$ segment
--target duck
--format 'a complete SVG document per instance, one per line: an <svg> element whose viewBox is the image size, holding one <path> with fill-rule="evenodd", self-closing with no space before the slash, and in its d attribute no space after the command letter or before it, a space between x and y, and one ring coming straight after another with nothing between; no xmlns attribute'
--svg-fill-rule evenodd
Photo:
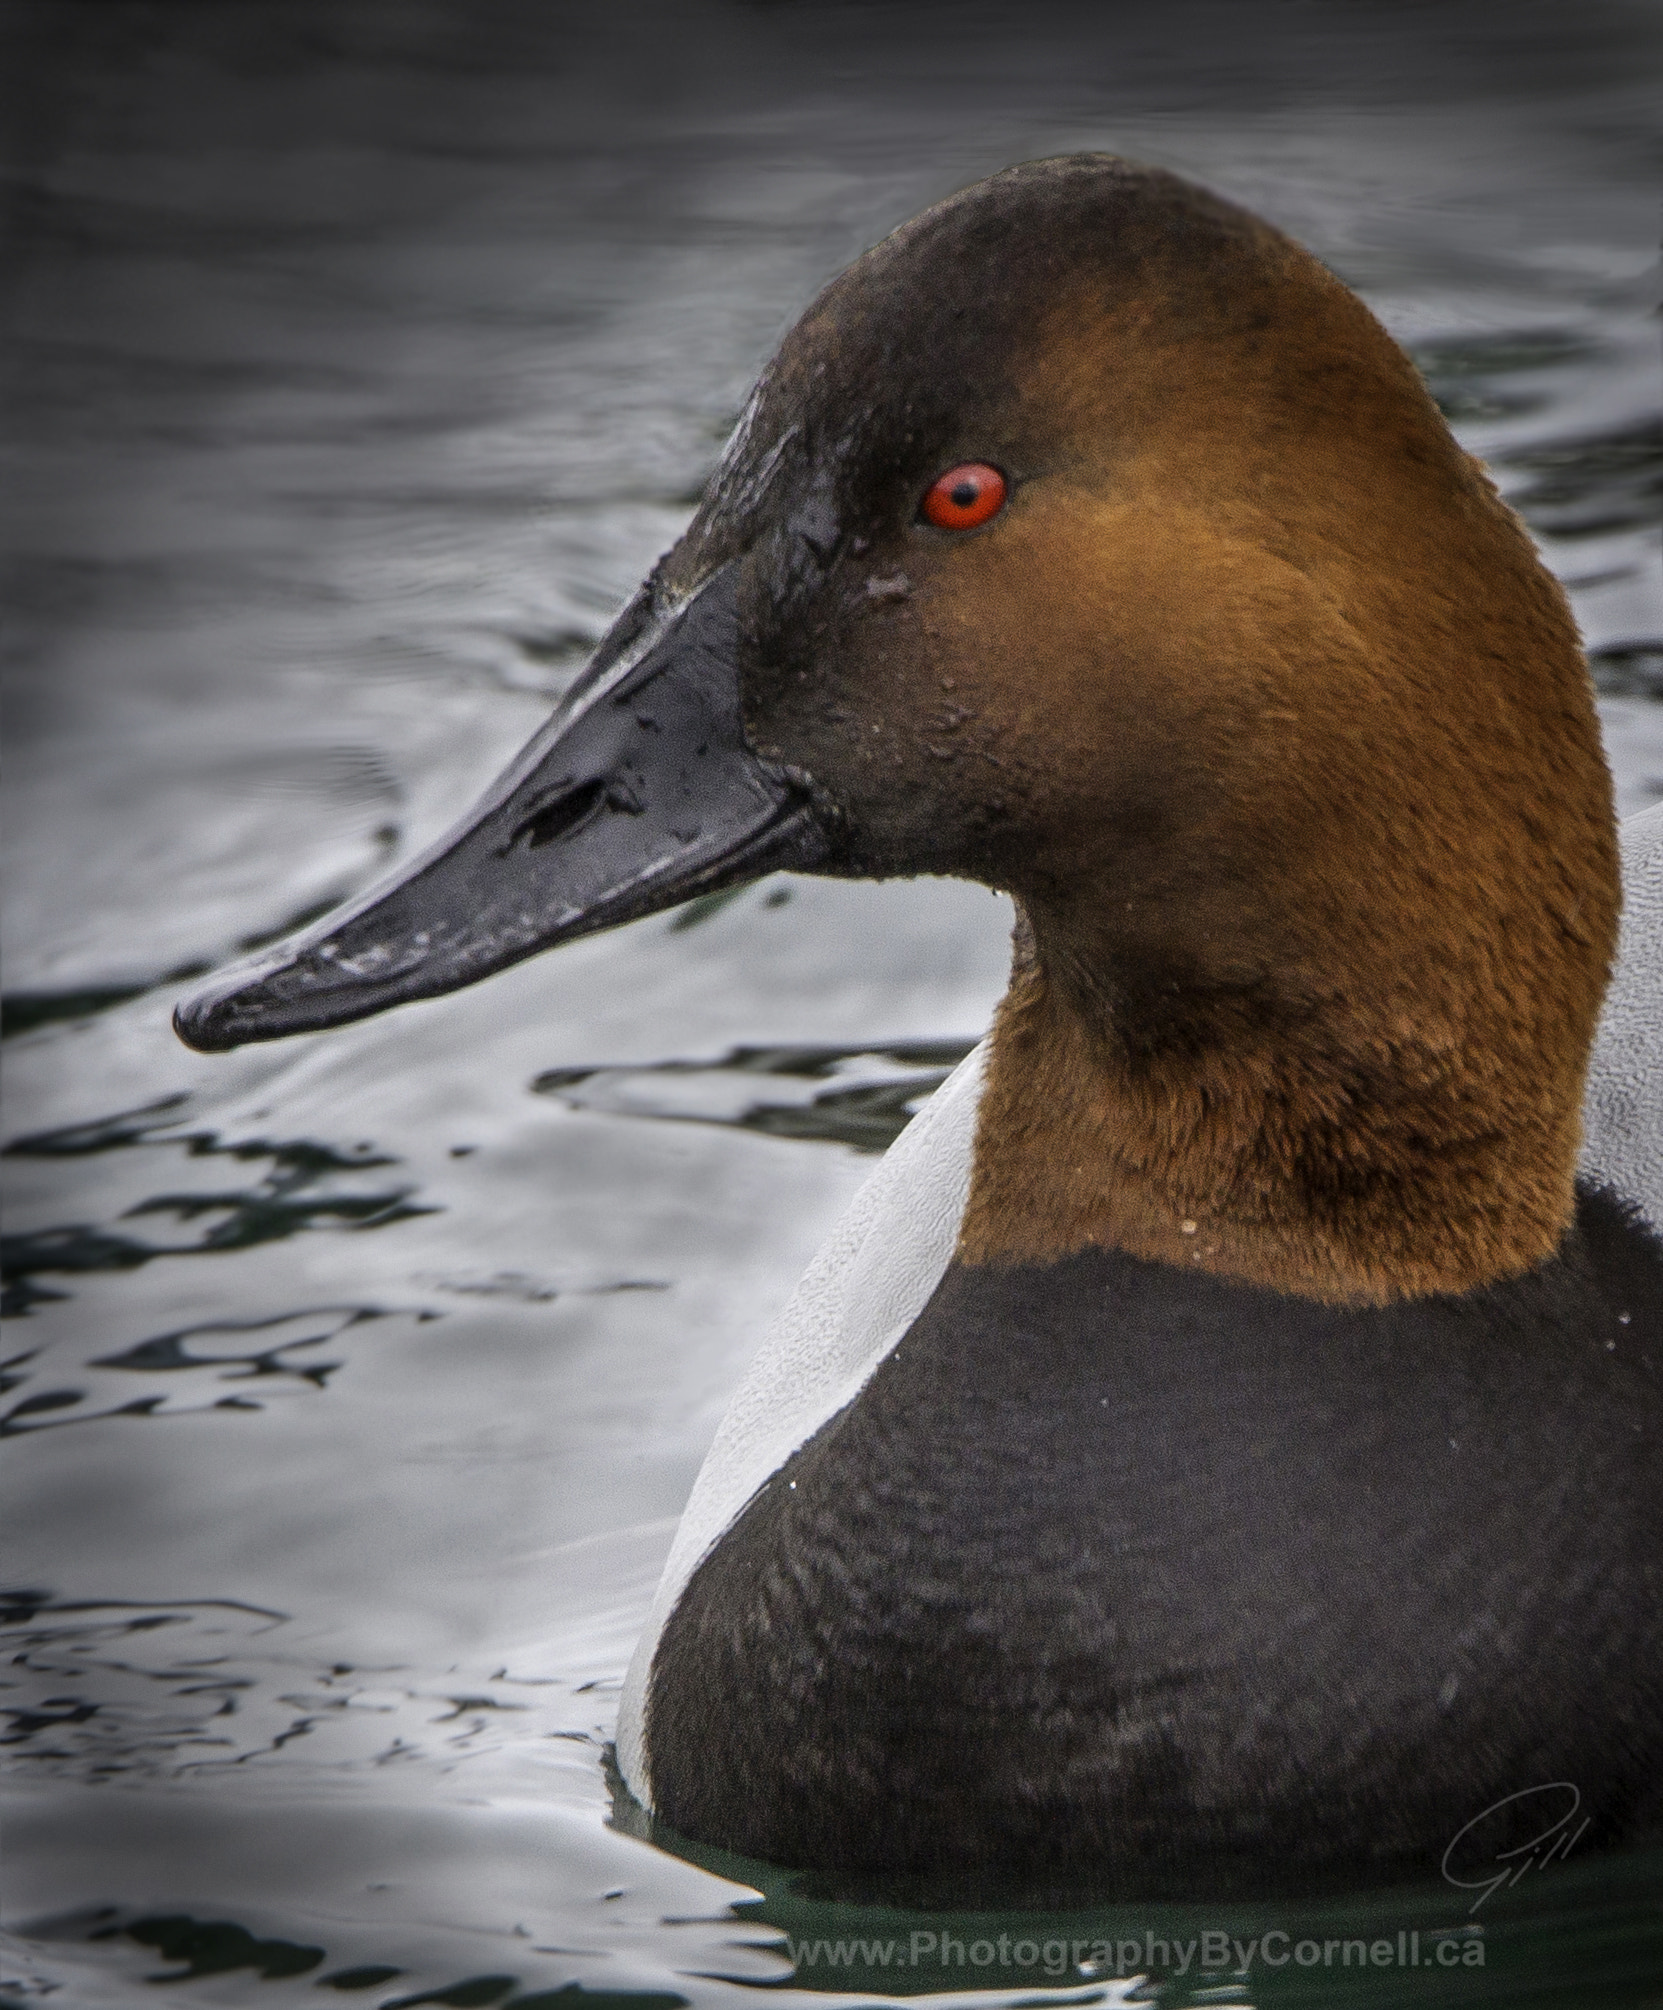
<svg viewBox="0 0 1663 2010"><path fill-rule="evenodd" d="M810 304L762 375L699 508L543 727L461 823L385 885L182 1001L176 1028L204 1052L324 1028L462 987L550 946L776 872L969 878L1013 898L1012 977L987 1038L904 1131L808 1273L742 1384L695 1485L623 1693L616 1749L622 1779L664 1836L798 1870L914 1888L1069 1890L1166 1897L1434 1877L1452 1841L1485 1819L1491 1852L1530 1845L1545 1791L1574 1796L1581 1849L1635 1847L1663 1834L1663 811L1617 829L1588 673L1567 601L1483 468L1456 444L1411 362L1352 291L1291 238L1236 204L1166 170L1094 153L1016 165L924 211L856 260Z"/></svg>

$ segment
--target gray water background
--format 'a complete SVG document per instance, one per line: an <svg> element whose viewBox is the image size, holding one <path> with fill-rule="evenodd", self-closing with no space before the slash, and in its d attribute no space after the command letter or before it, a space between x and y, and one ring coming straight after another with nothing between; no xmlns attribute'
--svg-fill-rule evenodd
<svg viewBox="0 0 1663 2010"><path fill-rule="evenodd" d="M790 1285L906 1112L985 1025L1006 968L1006 904L945 882L861 888L792 878L560 951L460 995L349 1029L213 1060L188 1055L167 1028L178 979L319 910L426 842L518 746L691 508L757 367L824 278L920 206L1016 158L1103 147L1175 167L1253 206L1312 245L1414 349L1453 422L1525 512L1584 624L1623 808L1663 796L1663 562L1658 554L1657 9L1636 5L750 5L66 1L17 12L5 65L13 146L8 363L7 1223L13 1274L6 1460L13 1778L6 1885L18 2000L70 2005L297 2003L344 1971L367 2001L505 2002L571 1983L714 2003L790 1974L775 1932L729 1911L736 1890L618 1830L603 1764L621 1674L677 1513L732 1385ZM121 1930L155 1915L230 1923L245 1940L159 1942Z"/></svg>

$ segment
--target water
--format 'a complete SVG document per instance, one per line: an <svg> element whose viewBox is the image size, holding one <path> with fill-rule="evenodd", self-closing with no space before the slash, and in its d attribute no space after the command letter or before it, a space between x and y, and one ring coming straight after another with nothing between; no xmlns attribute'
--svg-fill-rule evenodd
<svg viewBox="0 0 1663 2010"><path fill-rule="evenodd" d="M205 1061L167 1029L174 982L355 889L442 826L523 738L689 510L757 365L820 281L921 204L1014 158L1109 146L1209 179L1303 236L1411 343L1451 418L1530 519L1585 624L1623 806L1663 795L1653 111L1658 24L1644 5L1399 8L1048 7L791 5L567 6L266 0L219 6L112 4L23 16L12 380L11 853L7 966L11 1691L15 1730L7 1883L17 2001L86 2005L365 2003L729 2002L742 1992L993 1990L993 2001L1119 2000L1144 1971L1160 2000L1406 2004L1655 2001L1659 1864L1554 1864L1490 1902L1444 1884L1291 1910L1147 1908L1072 1917L1063 1971L1043 1952L1057 1920L944 1921L641 1840L604 1764L622 1669L699 1456L766 1320L883 1145L985 1022L1003 981L1007 909L975 888L777 882L568 948L461 995L328 1035ZM1423 1934L1421 1967L1298 1965L1305 1934ZM1287 1931L1288 1960L1177 1968L1155 1942ZM990 1949L986 1964L897 1966L871 1949L922 1931Z"/></svg>

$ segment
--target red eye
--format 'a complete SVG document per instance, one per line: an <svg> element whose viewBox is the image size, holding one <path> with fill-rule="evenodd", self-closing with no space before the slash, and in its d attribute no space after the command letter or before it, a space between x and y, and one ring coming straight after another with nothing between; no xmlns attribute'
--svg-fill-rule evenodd
<svg viewBox="0 0 1663 2010"><path fill-rule="evenodd" d="M924 497L920 512L929 523L941 529L968 530L989 521L1002 507L1008 494L1006 478L994 467L980 463L967 463L949 469L936 480Z"/></svg>

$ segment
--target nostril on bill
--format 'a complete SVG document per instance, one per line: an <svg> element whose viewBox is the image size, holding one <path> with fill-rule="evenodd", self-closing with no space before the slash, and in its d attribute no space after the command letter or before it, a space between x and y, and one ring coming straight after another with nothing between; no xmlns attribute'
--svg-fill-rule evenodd
<svg viewBox="0 0 1663 2010"><path fill-rule="evenodd" d="M505 856L523 843L526 849L535 849L564 837L590 818L607 797L607 783L600 779L593 779L567 791L523 819L515 828L507 843L499 847L498 856Z"/></svg>

